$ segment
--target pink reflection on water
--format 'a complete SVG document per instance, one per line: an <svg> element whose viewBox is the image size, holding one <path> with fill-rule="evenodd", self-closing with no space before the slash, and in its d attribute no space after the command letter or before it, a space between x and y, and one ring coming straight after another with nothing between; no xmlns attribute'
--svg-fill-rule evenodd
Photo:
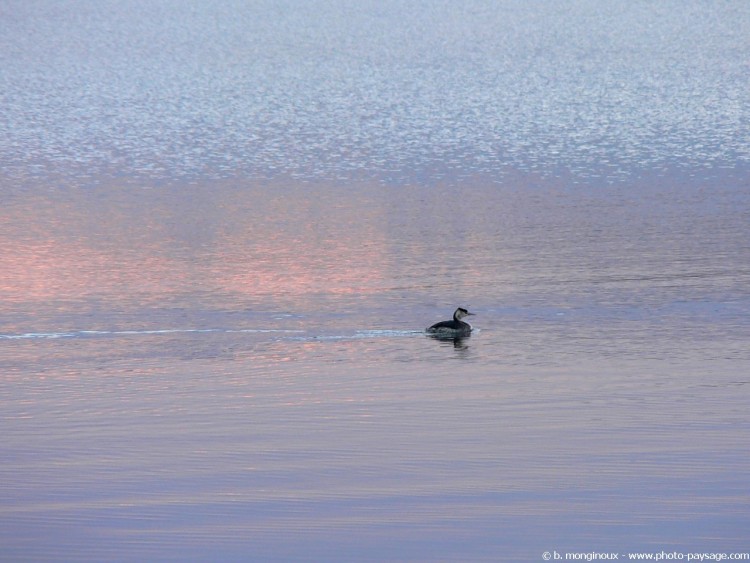
<svg viewBox="0 0 750 563"><path fill-rule="evenodd" d="M7 250L0 256L3 272L0 276L0 291L4 300L10 302L53 302L59 300L77 299L120 292L139 293L169 292L170 288L170 275L174 270L169 263L155 257L141 254L124 257L118 257L104 251L97 250L75 241L52 240L23 244ZM5 239L0 244L9 245Z"/></svg>
<svg viewBox="0 0 750 563"><path fill-rule="evenodd" d="M380 209L349 196L343 205L332 194L320 199L311 191L266 188L254 189L246 186L228 189L195 188L195 193L169 194L111 189L111 194L79 192L41 198L17 199L0 214L0 299L15 304L95 299L132 299L152 305L172 299L205 294L230 297L255 298L308 296L323 292L330 295L360 294L376 291L382 282L385 244L382 228L378 224Z"/></svg>
<svg viewBox="0 0 750 563"><path fill-rule="evenodd" d="M378 228L379 207L349 196L338 200L328 192L322 197L311 191L281 189L274 190L235 192L234 206L238 210L232 223L224 226L217 241L213 267L215 285L225 292L250 296L297 296L323 293L336 295L375 292L383 279L382 266L384 262L385 244L382 228Z"/></svg>

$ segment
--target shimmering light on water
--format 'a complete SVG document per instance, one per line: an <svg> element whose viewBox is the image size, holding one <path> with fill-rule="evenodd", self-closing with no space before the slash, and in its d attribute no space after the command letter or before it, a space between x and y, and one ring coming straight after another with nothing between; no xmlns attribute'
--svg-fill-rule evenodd
<svg viewBox="0 0 750 563"><path fill-rule="evenodd" d="M13 3L0 7L0 161L0 559L12 561L307 560L539 561L544 551L747 551L750 423L750 187L748 179L748 9L744 3L614 3L428 2L194 3L124 2ZM422 328L448 317L458 304L476 311L476 333L461 342L432 340Z"/></svg>
<svg viewBox="0 0 750 563"><path fill-rule="evenodd" d="M622 176L635 169L681 165L728 166L750 159L748 112L750 9L743 1L708 5L701 2L571 2L542 7L524 2L348 2L325 0L289 5L274 2L118 2L103 0L57 4L33 2L6 8L0 21L1 119L5 126L0 155L7 173L18 180L53 173L80 184L100 180L102 175L146 177L150 182L233 175L260 177L290 175L298 179L372 177L393 183L485 173L495 178L515 168L549 173L567 169L578 176Z"/></svg>

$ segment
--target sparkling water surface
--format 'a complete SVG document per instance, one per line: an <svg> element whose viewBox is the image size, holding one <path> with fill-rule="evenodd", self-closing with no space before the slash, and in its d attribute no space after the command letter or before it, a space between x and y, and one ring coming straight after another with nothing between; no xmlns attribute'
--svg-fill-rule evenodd
<svg viewBox="0 0 750 563"><path fill-rule="evenodd" d="M541 561L543 552L747 552L750 421L750 191L748 151L750 9L742 2L563 2L543 6L519 2L307 3L164 2L25 2L0 5L0 426L0 559L11 561ZM458 341L429 339L423 327L449 317L458 305L475 312L473 336Z"/></svg>
<svg viewBox="0 0 750 563"><path fill-rule="evenodd" d="M367 177L391 183L462 177L482 172L497 180L510 170L571 171L578 177L621 177L636 168L727 166L749 161L750 6L743 2L566 2L537 7L521 1L401 2L281 2L79 1L62 3L40 1L6 5L0 13L0 118L4 131L0 152L7 173L19 180L60 173L68 184L100 181L103 175L169 182L234 174L246 177L290 176L297 179Z"/></svg>

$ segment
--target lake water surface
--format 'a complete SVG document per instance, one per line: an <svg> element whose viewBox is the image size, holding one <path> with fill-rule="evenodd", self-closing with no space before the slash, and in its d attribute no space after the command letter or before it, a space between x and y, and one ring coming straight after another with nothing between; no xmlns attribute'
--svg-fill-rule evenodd
<svg viewBox="0 0 750 563"><path fill-rule="evenodd" d="M208 3L76 1L13 3L0 7L2 125L0 195L0 559L10 561L542 561L543 552L749 552L750 517L750 83L750 10L745 4L568 2L542 6L518 2ZM474 312L475 334L460 341L433 340L422 331L461 305Z"/></svg>

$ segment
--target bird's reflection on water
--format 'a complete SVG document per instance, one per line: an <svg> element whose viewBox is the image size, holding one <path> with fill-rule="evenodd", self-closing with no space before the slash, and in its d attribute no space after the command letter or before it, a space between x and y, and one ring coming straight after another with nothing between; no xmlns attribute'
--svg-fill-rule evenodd
<svg viewBox="0 0 750 563"><path fill-rule="evenodd" d="M427 334L426 336L431 339L441 342L441 344L446 345L453 344L454 349L461 350L465 350L469 348L468 339L469 341L470 336L456 337L437 334Z"/></svg>

